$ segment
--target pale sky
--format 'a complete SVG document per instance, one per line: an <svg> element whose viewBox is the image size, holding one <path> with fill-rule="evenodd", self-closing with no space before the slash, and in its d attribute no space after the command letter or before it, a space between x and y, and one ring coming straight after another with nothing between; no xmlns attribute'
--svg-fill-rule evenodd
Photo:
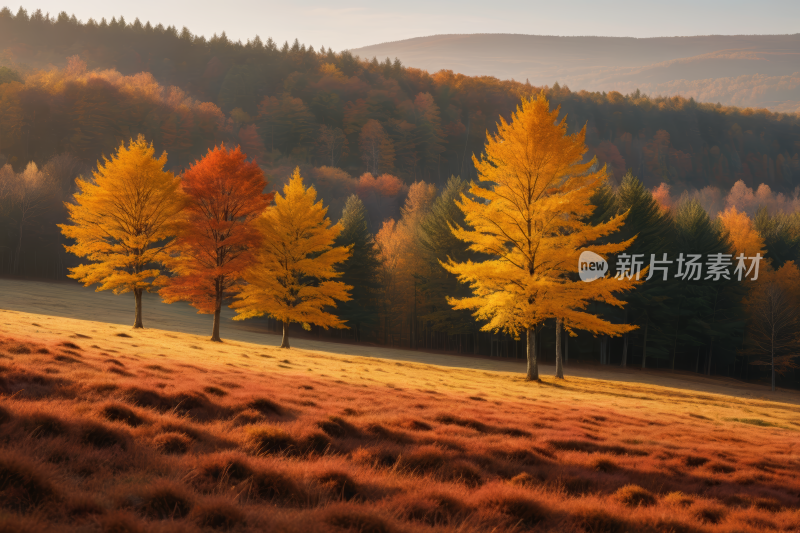
<svg viewBox="0 0 800 533"><path fill-rule="evenodd" d="M208 36L225 31L229 38L244 41L258 34L263 40L270 36L279 44L299 38L300 42L318 49L322 44L337 51L390 41L437 34L470 33L510 33L569 36L584 35L641 37L723 34L792 34L800 32L800 0L701 0L619 1L575 0L567 2L529 0L517 2L462 0L383 2L378 1L330 2L311 0L301 3L265 0L190 1L138 0L134 2L111 2L104 0L74 0L69 2L50 0L26 1L21 4L30 12L41 9L54 15L63 10L83 21L123 15L129 23L138 17L141 21L188 28L192 33ZM8 4L14 0L4 0L15 13L21 3Z"/></svg>

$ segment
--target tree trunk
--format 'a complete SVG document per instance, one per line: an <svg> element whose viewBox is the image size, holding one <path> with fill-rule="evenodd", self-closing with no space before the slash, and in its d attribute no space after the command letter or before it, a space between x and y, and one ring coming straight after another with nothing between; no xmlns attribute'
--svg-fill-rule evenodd
<svg viewBox="0 0 800 533"><path fill-rule="evenodd" d="M711 371L711 364L713 353L713 343L712 341L709 345L707 362L706 365L706 375L710 375Z"/></svg>
<svg viewBox="0 0 800 533"><path fill-rule="evenodd" d="M142 293L143 289L134 289L135 303L135 320L133 328L143 328L142 315Z"/></svg>
<svg viewBox="0 0 800 533"><path fill-rule="evenodd" d="M774 340L775 336L774 331L775 328L773 326L773 332L771 346L771 389L773 393L775 390L775 374L774 353L774 344L775 344Z"/></svg>
<svg viewBox="0 0 800 533"><path fill-rule="evenodd" d="M626 333L623 336L623 347L621 365L624 369L626 367L627 363L628 340L629 335L630 334Z"/></svg>
<svg viewBox="0 0 800 533"><path fill-rule="evenodd" d="M626 332L623 336L623 350L622 354L621 367L625 368L627 364L627 358L628 340L629 334ZM627 308L624 315L624 323L627 324Z"/></svg>
<svg viewBox="0 0 800 533"><path fill-rule="evenodd" d="M213 327L212 336L210 340L216 342L222 342L220 336L219 332L220 328L221 306L222 301L221 294L218 293L216 297L214 316L213 323Z"/></svg>
<svg viewBox="0 0 800 533"><path fill-rule="evenodd" d="M562 322L560 318L557 318L555 327L556 335L555 341L556 343L556 378L564 379L563 373L562 336L561 329L562 331Z"/></svg>
<svg viewBox="0 0 800 533"><path fill-rule="evenodd" d="M282 342L280 348L290 348L289 341L288 333L289 323L285 321L283 321L283 329Z"/></svg>
<svg viewBox="0 0 800 533"><path fill-rule="evenodd" d="M642 364L640 368L645 369L646 365L647 345L647 337L649 322L649 320L646 320L643 338L643 349Z"/></svg>
<svg viewBox="0 0 800 533"><path fill-rule="evenodd" d="M535 328L529 328L526 330L527 356L527 370L526 379L530 381L539 381L537 357L536 344L536 335Z"/></svg>

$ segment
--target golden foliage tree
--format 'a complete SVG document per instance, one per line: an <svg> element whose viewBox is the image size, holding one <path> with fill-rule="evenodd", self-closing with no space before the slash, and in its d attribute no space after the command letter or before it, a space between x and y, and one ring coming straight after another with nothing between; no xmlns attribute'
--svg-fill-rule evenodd
<svg viewBox="0 0 800 533"><path fill-rule="evenodd" d="M346 323L324 309L335 306L337 301L350 301L348 292L352 287L333 279L342 275L333 266L346 260L350 254L350 246L334 247L334 241L342 230L339 224L331 225L322 201L316 202L316 192L313 187L305 188L297 167L288 183L283 188L284 195L275 194L275 205L268 207L255 222L262 234L263 242L254 265L245 272L244 278L247 283L232 306L238 312L235 321L268 314L283 323L282 348L289 348L288 327L291 322L300 323L306 329L313 325L342 328Z"/></svg>
<svg viewBox="0 0 800 533"><path fill-rule="evenodd" d="M744 252L745 257L754 257L758 252L763 258L766 252L766 247L763 239L756 230L752 220L745 212L737 210L736 206L732 206L719 214L719 218L724 228L728 233L733 248L734 256ZM765 265L762 263L761 268L763 269Z"/></svg>
<svg viewBox="0 0 800 533"><path fill-rule="evenodd" d="M67 251L94 262L71 269L70 276L86 285L98 284L97 291L111 290L116 294L134 292L136 316L133 328L142 328L142 292L163 285L166 279L156 265L168 259L168 249L172 244L183 203L179 179L162 169L168 160L165 152L156 160L153 147L141 135L126 146L121 144L115 156L99 164L93 180L76 179L79 192L75 194L74 203L66 204L72 224L59 225L65 236L76 241Z"/></svg>
<svg viewBox="0 0 800 533"><path fill-rule="evenodd" d="M609 276L587 283L571 280L577 270L580 253L587 245L618 230L626 215L617 216L593 227L585 222L594 209L589 199L606 178L605 167L598 171L591 171L596 161L581 163L585 151L585 128L573 135L567 135L566 118L558 120L559 109L550 112L548 99L542 94L538 98L524 99L508 123L501 118L497 135L488 135L484 158L474 160L481 181L495 184L488 188L472 182L469 196L463 195L458 205L465 214L467 228L453 227L454 236L470 244L470 250L491 256L489 260L478 263L449 261L443 266L473 288L471 297L449 300L455 309L471 309L477 319L487 321L483 329L489 331L504 330L514 335L526 334L528 363L527 379L538 380L538 370L535 336L537 327L548 318L559 318L571 329L581 329L614 336L628 332L633 326L614 324L586 311L589 301L598 301L617 306L624 305L613 293L631 289L636 280L626 278L619 280ZM623 251L631 241L618 244L592 245L591 250L603 256Z"/></svg>
<svg viewBox="0 0 800 533"><path fill-rule="evenodd" d="M428 213L436 195L436 186L420 181L410 185L407 199L401 211L403 217L397 222L390 220L384 221L383 226L376 236L376 245L382 266L381 273L383 293L382 297L383 333L387 342L390 332L398 333L404 330L409 331L409 342L412 347L416 347L419 334L417 330L416 304L422 293L416 287L416 277L422 274L425 267L423 252L419 233L421 223ZM409 324L404 323L406 316Z"/></svg>

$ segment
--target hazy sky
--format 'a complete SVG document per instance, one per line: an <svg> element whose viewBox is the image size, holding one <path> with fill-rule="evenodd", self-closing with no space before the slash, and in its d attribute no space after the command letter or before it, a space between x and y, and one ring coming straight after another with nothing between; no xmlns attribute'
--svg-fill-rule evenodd
<svg viewBox="0 0 800 533"><path fill-rule="evenodd" d="M800 32L800 0L699 0L621 1L573 0L569 2L524 0L516 2L477 0L428 0L335 2L315 0L300 2L260 0L195 1L149 0L116 3L105 0L76 0L70 1L38 0L20 3L30 12L37 9L54 14L65 10L81 19L122 16L130 23L137 17L142 21L189 28L193 33L208 36L225 31L230 38L244 41L256 35L271 37L279 43L296 38L307 45L333 47L335 51L414 37L448 33L519 33L524 34L625 36L639 37L723 34L783 34ZM20 4L8 4L15 13Z"/></svg>

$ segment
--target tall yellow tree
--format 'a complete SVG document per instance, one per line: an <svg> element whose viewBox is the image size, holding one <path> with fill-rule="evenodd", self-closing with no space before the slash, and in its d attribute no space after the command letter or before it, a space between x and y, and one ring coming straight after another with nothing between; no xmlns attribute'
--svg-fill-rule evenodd
<svg viewBox="0 0 800 533"><path fill-rule="evenodd" d="M344 328L346 323L324 309L335 306L337 301L350 301L349 291L352 287L333 279L342 275L333 268L350 256L350 247L333 247L334 241L342 230L340 224L332 225L326 216L327 212L321 201L316 202L316 192L313 187L305 188L298 167L283 190L284 196L276 192L274 205L267 208L255 223L263 235L263 243L254 265L245 272L244 278L247 284L231 307L237 311L235 321L267 314L283 322L282 348L289 348L288 327L291 322L299 323L308 329L312 324L324 327Z"/></svg>
<svg viewBox="0 0 800 533"><path fill-rule="evenodd" d="M501 118L497 135L488 135L483 159L473 159L482 182L491 182L493 186L485 187L473 182L469 192L457 204L465 214L466 228L453 227L454 236L470 244L470 249L493 258L480 263L447 261L443 266L473 288L471 297L449 300L455 309L471 309L477 319L487 321L483 329L489 331L504 330L516 336L525 332L527 345L527 379L539 380L535 337L537 328L547 318L559 318L572 329L581 329L615 336L629 331L633 326L615 324L586 311L589 302L598 300L618 307L624 304L613 294L633 288L635 279L606 276L588 283L574 280L581 251L589 244L618 230L626 215L615 217L594 227L585 222L593 210L590 198L606 178L605 167L594 172L595 159L583 164L585 128L573 135L567 135L566 118L558 120L559 109L550 112L548 99L542 94L538 98L524 99L509 123ZM591 251L603 256L623 251L631 241L618 244L591 245Z"/></svg>
<svg viewBox="0 0 800 533"><path fill-rule="evenodd" d="M156 160L153 145L140 136L135 140L131 140L127 147L122 142L116 154L100 163L91 180L77 179L76 184L79 190L74 197L74 203L66 203L71 224L59 225L64 235L76 241L74 245L65 247L69 252L94 262L72 268L70 276L86 285L98 284L97 291L111 290L116 294L133 292L135 299L135 315L134 328L142 328L142 293L164 284L166 278L156 266L166 260L176 232L179 214L184 204L179 181L172 173L162 170L167 160L166 151Z"/></svg>

